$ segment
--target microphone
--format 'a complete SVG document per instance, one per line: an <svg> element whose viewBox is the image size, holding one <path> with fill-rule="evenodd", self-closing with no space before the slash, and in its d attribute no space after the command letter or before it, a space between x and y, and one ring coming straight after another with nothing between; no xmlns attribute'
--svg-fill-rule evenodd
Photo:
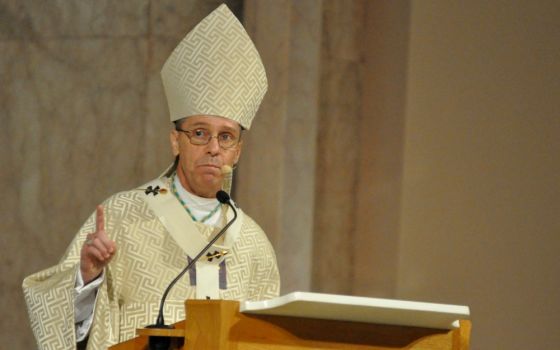
<svg viewBox="0 0 560 350"><path fill-rule="evenodd" d="M227 204L231 206L235 214L236 214L236 212L230 202L230 197L227 192L221 190L216 193L216 197L219 202L223 204ZM234 218L232 221L235 220Z"/></svg>
<svg viewBox="0 0 560 350"><path fill-rule="evenodd" d="M186 272L189 271L200 258L227 230L237 218L237 212L235 208L231 203L231 199L227 192L221 190L216 193L216 197L219 202L223 204L226 204L233 210L234 216L219 232L187 265L171 282L165 290L161 300L158 316L155 324L147 326L146 328L161 328L165 329L172 328L172 326L166 325L164 320L163 311L165 301L171 289ZM153 350L158 349L168 349L170 339L166 337L150 337L149 348Z"/></svg>

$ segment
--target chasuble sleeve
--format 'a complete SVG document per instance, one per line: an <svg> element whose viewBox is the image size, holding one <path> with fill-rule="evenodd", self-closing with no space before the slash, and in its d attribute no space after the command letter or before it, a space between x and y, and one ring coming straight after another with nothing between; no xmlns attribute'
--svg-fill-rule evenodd
<svg viewBox="0 0 560 350"><path fill-rule="evenodd" d="M24 279L22 286L32 329L38 344L38 349L73 349L75 345L74 301L76 296L74 287L79 266L80 252L83 243L88 232L92 232L94 227L94 216L92 215L86 222L71 243L63 257L57 265L31 275Z"/></svg>
<svg viewBox="0 0 560 350"><path fill-rule="evenodd" d="M29 276L24 279L22 286L32 330L36 340L38 349L76 349L75 324L75 302L76 296L75 283L80 264L80 251L88 233L95 232L95 211L87 220L76 235L58 264ZM101 318L106 325L110 325L108 306L109 302L108 289L104 281L97 291L97 299L95 309L96 318ZM106 334L101 334L95 338L103 338L99 346L88 346L88 349L106 348L105 343L110 337ZM110 199L103 204L105 208L110 207ZM111 215L109 208L106 212L106 218ZM112 239L110 230L106 230ZM94 325L100 321L94 320ZM100 316L103 312L107 315ZM109 328L107 332L111 333Z"/></svg>
<svg viewBox="0 0 560 350"><path fill-rule="evenodd" d="M74 284L77 265L67 266L61 264L34 274L26 278L23 283L24 296L26 301L32 329L37 342L38 349L75 349L74 303Z"/></svg>

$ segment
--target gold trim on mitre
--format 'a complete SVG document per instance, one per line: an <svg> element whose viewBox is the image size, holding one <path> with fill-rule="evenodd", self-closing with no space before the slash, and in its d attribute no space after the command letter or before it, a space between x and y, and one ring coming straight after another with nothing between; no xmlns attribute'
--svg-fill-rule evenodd
<svg viewBox="0 0 560 350"><path fill-rule="evenodd" d="M174 50L162 68L161 75L168 103L171 122L189 116L200 115L221 116L235 121L248 130L267 89L267 79L263 64L255 47L242 25L226 5L222 4L191 30Z"/></svg>

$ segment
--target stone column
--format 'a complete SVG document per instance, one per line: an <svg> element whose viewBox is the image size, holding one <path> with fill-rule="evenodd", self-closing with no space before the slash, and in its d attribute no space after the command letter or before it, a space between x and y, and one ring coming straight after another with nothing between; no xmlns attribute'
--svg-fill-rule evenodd
<svg viewBox="0 0 560 350"><path fill-rule="evenodd" d="M279 266L282 276L282 291L309 290L311 281L312 246L316 171L315 167L319 84L321 31L321 2L312 0L298 1L267 1L251 0L245 2L245 25L263 59L269 82L269 89L251 130L245 134L245 145L237 177L236 198L245 210L264 228L275 247L279 260Z"/></svg>

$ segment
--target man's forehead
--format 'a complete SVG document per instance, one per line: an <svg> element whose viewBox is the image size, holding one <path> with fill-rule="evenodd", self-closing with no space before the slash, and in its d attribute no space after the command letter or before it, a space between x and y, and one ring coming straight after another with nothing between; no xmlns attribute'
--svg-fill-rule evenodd
<svg viewBox="0 0 560 350"><path fill-rule="evenodd" d="M193 126L208 127L212 127L223 128L227 129L240 130L241 126L236 121L223 117L218 116L200 115L192 116L186 118L183 125L193 127Z"/></svg>

